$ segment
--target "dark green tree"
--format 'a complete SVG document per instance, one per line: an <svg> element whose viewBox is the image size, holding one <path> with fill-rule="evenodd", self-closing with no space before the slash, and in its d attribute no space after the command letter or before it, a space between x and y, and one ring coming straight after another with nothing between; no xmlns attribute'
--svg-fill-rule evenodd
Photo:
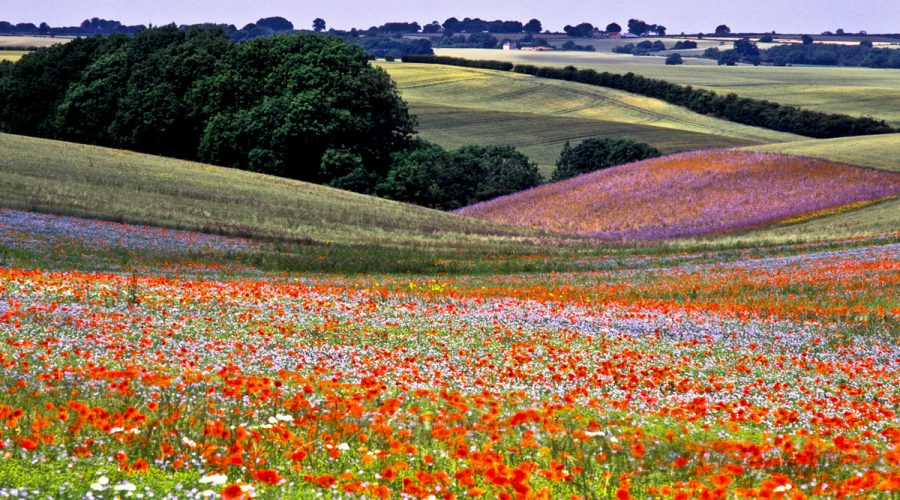
<svg viewBox="0 0 900 500"><path fill-rule="evenodd" d="M434 144L419 139L411 149L395 154L393 164L387 176L376 186L376 194L389 199L413 203L432 208L447 210L458 208L475 201L479 183L484 176L484 172L480 162L471 155L455 155Z"/></svg>
<svg viewBox="0 0 900 500"><path fill-rule="evenodd" d="M675 53L667 56L665 62L666 65L679 65L683 64L683 59L679 53Z"/></svg>
<svg viewBox="0 0 900 500"><path fill-rule="evenodd" d="M532 19L524 25L523 29L525 33L537 34L541 32L543 28L542 27L542 23L537 19Z"/></svg>
<svg viewBox="0 0 900 500"><path fill-rule="evenodd" d="M731 49L729 50L722 51L718 53L717 59L718 65L735 66L740 60L740 56L735 50Z"/></svg>
<svg viewBox="0 0 900 500"><path fill-rule="evenodd" d="M618 24L614 22L612 22L606 26L606 31L609 33L619 33L622 31L622 27Z"/></svg>
<svg viewBox="0 0 900 500"><path fill-rule="evenodd" d="M721 24L715 28L715 34L718 35L727 35L731 33L731 29L726 25L725 24Z"/></svg>
<svg viewBox="0 0 900 500"><path fill-rule="evenodd" d="M536 164L530 161L527 156L509 146L485 146L469 145L452 152L457 157L465 157L473 159L480 164L483 178L479 181L475 199L479 201L520 191L536 186L544 181ZM466 159L461 161L466 165L470 161Z"/></svg>
<svg viewBox="0 0 900 500"><path fill-rule="evenodd" d="M317 32L321 32L325 31L326 27L326 23L324 19L320 18L315 18L313 21L312 26L314 31Z"/></svg>
<svg viewBox="0 0 900 500"><path fill-rule="evenodd" d="M573 147L567 142L564 146L550 181L557 181L605 168L654 157L661 155L660 151L647 144L638 142L628 139L600 138L590 138Z"/></svg>

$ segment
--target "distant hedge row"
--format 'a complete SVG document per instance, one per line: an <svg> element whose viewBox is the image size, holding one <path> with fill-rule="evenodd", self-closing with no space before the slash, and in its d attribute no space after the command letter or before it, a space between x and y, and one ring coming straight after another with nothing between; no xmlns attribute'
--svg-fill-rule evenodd
<svg viewBox="0 0 900 500"><path fill-rule="evenodd" d="M425 55L409 55L403 57L403 62L448 65L515 72L545 78L570 81L620 90L663 100L669 103L687 108L698 113L717 117L738 123L817 138L827 138L890 133L898 132L882 120L806 110L763 100L740 97L733 93L722 96L712 91L674 84L663 80L644 77L630 72L625 74L601 73L591 69L579 70L571 65L564 68L541 67L497 61L479 61L453 57Z"/></svg>

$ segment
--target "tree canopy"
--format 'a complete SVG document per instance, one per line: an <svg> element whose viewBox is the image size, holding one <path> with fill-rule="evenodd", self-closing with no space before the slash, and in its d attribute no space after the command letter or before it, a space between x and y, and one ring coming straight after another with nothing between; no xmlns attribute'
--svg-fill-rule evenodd
<svg viewBox="0 0 900 500"><path fill-rule="evenodd" d="M369 191L375 186L360 180L359 168L381 177L390 167L392 154L406 147L414 130L414 122L387 73L368 64L368 55L359 47L328 36L300 34L260 38L234 45L220 28L182 30L171 26L146 30L131 38L119 35L78 39L28 54L0 76L0 123L4 131L135 150L154 154L207 161L219 165L254 170L313 182L355 185L357 190Z"/></svg>
<svg viewBox="0 0 900 500"><path fill-rule="evenodd" d="M602 138L590 138L573 147L567 142L564 146L550 181L557 181L605 168L654 157L661 155L660 151L647 144L638 142L628 139Z"/></svg>

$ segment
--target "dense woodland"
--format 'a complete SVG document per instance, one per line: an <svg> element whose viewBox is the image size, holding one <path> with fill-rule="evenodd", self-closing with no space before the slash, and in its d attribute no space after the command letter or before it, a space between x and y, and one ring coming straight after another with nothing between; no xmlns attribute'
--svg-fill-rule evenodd
<svg viewBox="0 0 900 500"><path fill-rule="evenodd" d="M739 123L817 138L828 138L886 133L897 131L881 120L865 117L852 117L847 115L823 113L761 100L740 97L735 94L722 96L712 91L674 84L662 80L644 77L630 72L625 74L599 73L591 69L579 70L573 66L563 68L541 67L497 61L477 61L460 58L422 55L410 55L403 59L407 62L454 65L528 74L544 78L571 81L621 90L663 100L669 103L685 107L697 113L714 116Z"/></svg>

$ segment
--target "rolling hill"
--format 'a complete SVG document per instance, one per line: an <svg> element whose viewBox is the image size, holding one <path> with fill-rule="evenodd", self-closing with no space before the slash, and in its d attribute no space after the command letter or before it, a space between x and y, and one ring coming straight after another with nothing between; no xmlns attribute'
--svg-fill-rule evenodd
<svg viewBox="0 0 900 500"><path fill-rule="evenodd" d="M629 72L678 84L706 88L722 94L735 93L740 96L771 101L823 112L872 117L885 120L892 126L900 126L900 72L895 69L799 66L783 67L742 65L733 67L699 64L687 58L688 63L682 66L666 66L662 57L638 57L620 54L573 52L546 52L542 53L485 49L435 49L438 55L561 67L573 65L579 68L623 74Z"/></svg>
<svg viewBox="0 0 900 500"><path fill-rule="evenodd" d="M604 136L627 137L650 144L667 153L691 150L742 146L800 140L800 136L742 125L698 114L662 101L619 91L570 82L541 79L514 73L436 65L381 63L394 79L413 112L419 117L421 137L449 147L471 144L511 144L538 162L545 174L550 172L565 141Z"/></svg>
<svg viewBox="0 0 900 500"><path fill-rule="evenodd" d="M287 241L442 248L469 247L487 248L492 246L524 242L535 235L530 231L302 182L237 170L98 147L4 134L0 134L0 206L14 208L222 234L278 239Z"/></svg>
<svg viewBox="0 0 900 500"><path fill-rule="evenodd" d="M854 167L842 164L779 154L731 151L706 151L680 154L609 168L460 209L458 213L479 217L498 223L518 225L557 232L604 238L656 240L732 233L764 226L794 222L891 199L900 195L900 174Z"/></svg>

